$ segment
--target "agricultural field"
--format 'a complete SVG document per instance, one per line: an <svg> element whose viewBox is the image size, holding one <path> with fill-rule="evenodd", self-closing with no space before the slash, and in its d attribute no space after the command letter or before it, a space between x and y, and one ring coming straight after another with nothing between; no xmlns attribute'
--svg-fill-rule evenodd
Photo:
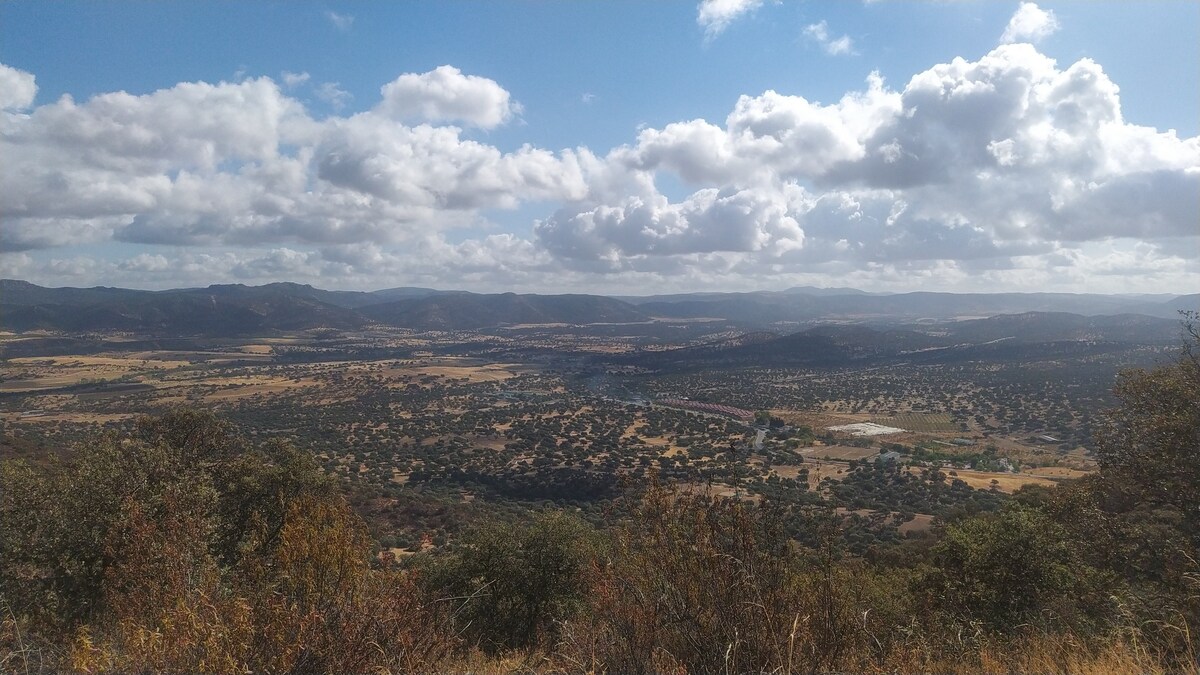
<svg viewBox="0 0 1200 675"><path fill-rule="evenodd" d="M871 422L879 425L902 428L909 431L921 433L959 433L960 429L949 413L907 413L902 414L871 418Z"/></svg>

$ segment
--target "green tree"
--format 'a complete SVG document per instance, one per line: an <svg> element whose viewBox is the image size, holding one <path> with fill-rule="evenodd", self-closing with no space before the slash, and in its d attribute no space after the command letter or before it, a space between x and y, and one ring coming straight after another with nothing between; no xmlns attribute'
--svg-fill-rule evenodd
<svg viewBox="0 0 1200 675"><path fill-rule="evenodd" d="M1200 336L1197 331L1198 314L1191 313L1185 322L1187 337L1182 353L1175 362L1150 371L1134 370L1122 373L1114 391L1121 404L1107 413L1099 435L1096 451L1101 465L1101 473L1107 482L1119 483L1142 503L1166 506L1179 509L1195 542L1200 546Z"/></svg>
<svg viewBox="0 0 1200 675"><path fill-rule="evenodd" d="M1041 511L1011 504L997 513L972 518L949 527L932 552L934 569L921 581L934 606L953 617L982 621L993 629L1008 630L1020 624L1037 621L1042 611L1079 592L1083 584L1082 565L1064 529Z"/></svg>
<svg viewBox="0 0 1200 675"><path fill-rule="evenodd" d="M456 615L466 637L487 649L528 647L537 643L540 638L553 638L558 623L577 609L586 593L584 573L594 553L594 536L588 525L571 516L556 513L541 516L532 525L522 526L505 523L492 523L467 533L460 544L448 555L432 561L427 570L427 583L438 593L459 604Z"/></svg>

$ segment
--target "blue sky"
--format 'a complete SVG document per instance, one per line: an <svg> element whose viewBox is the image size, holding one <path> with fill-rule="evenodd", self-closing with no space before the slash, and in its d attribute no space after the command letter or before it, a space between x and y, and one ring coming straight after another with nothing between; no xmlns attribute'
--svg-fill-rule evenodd
<svg viewBox="0 0 1200 675"><path fill-rule="evenodd" d="M0 205L0 273L51 285L122 285L155 288L225 282L303 281L326 287L371 288L415 284L488 290L632 292L777 288L803 283L897 290L1195 291L1200 284L1200 141L1200 3L788 2L725 0L718 2L208 3L0 3L0 90L5 87Z"/></svg>

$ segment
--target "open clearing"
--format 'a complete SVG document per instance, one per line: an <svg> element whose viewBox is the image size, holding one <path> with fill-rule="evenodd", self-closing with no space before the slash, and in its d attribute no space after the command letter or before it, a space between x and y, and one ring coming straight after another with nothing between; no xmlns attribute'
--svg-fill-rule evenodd
<svg viewBox="0 0 1200 675"><path fill-rule="evenodd" d="M155 375L189 365L188 361L96 356L61 356L57 357L28 357L8 359L0 369L0 392L32 392L143 375Z"/></svg>
<svg viewBox="0 0 1200 675"><path fill-rule="evenodd" d="M828 430L848 433L854 436L861 437L867 437L893 434L906 432L904 428L890 427L869 422L862 422L828 427Z"/></svg>
<svg viewBox="0 0 1200 675"><path fill-rule="evenodd" d="M985 490L990 489L995 481L995 485L998 490L1005 493L1011 493L1018 489L1027 485L1039 485L1050 487L1057 485L1056 481L1049 478L1032 475L1025 473L1020 474L998 473L959 469L946 471L949 480L956 478L961 479L972 488ZM951 471L957 474L952 476Z"/></svg>
<svg viewBox="0 0 1200 675"><path fill-rule="evenodd" d="M1067 479L1074 479L1083 477L1089 475L1092 471L1081 470L1067 467L1055 466L1053 467L1041 467L1024 470L1025 474L1050 478Z"/></svg>
<svg viewBox="0 0 1200 675"><path fill-rule="evenodd" d="M877 448L834 445L832 446L815 446L803 449L799 453L808 458L847 461L877 457L880 453Z"/></svg>

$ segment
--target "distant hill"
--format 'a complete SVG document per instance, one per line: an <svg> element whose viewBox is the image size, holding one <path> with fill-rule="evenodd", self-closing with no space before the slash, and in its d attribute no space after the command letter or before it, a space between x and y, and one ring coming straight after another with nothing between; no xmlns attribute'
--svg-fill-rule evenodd
<svg viewBox="0 0 1200 675"><path fill-rule="evenodd" d="M0 328L13 331L48 330L71 333L128 332L168 336L237 336L322 328L359 329L376 323L424 330L439 329L472 329L520 323L567 323L578 324L646 321L649 317L630 304L602 296L576 295L547 296L506 294L488 295L414 288L400 288L373 292L327 291L300 284L278 283L256 286L236 284L161 291L149 291L109 288L46 288L22 281L0 280Z"/></svg>
<svg viewBox="0 0 1200 675"><path fill-rule="evenodd" d="M20 331L43 329L74 333L97 332L128 332L169 335L248 335L313 328L357 329L368 323L363 317L350 310L323 302L292 284L274 284L266 286L219 285L203 289L188 289L156 292L105 288L79 289L51 289L5 280L0 282L0 324L4 329Z"/></svg>
<svg viewBox="0 0 1200 675"><path fill-rule="evenodd" d="M1200 294L1191 294L1177 297L1162 304L1166 311L1175 312L1185 311L1200 312Z"/></svg>
<svg viewBox="0 0 1200 675"><path fill-rule="evenodd" d="M1032 312L1016 315L1002 315L984 319L938 324L934 327L919 325L878 330L864 325L824 325L789 334L755 332L711 343L670 350L634 354L615 358L657 370L694 370L729 367L810 367L860 365L865 362L892 363L904 362L949 363L976 360L1003 360L1052 358L1127 349L1131 345L1162 345L1179 343L1181 336L1179 321L1139 315L1125 315L1090 317L1073 314Z"/></svg>
<svg viewBox="0 0 1200 675"><path fill-rule="evenodd" d="M983 319L963 321L938 325L943 332L959 341L982 342L1003 339L1011 339L1021 342L1082 341L1105 341L1144 344L1171 344L1180 342L1181 328L1179 320L1154 317L1138 314L1124 314L1109 316L1084 316L1067 313L1026 312L1028 313L999 315Z"/></svg>
<svg viewBox="0 0 1200 675"><path fill-rule="evenodd" d="M649 317L628 303L608 297L585 295L537 295L456 293L413 298L365 307L359 310L366 316L380 323L411 328L456 330L475 329L508 324L535 324L558 323L580 324L601 323L624 323L646 321Z"/></svg>
<svg viewBox="0 0 1200 675"><path fill-rule="evenodd" d="M623 298L589 295L483 294L408 287L371 291L330 291L293 283L275 283L258 286L235 284L157 291L110 288L48 288L17 280L0 280L0 329L19 331L41 329L71 333L132 332L161 336L232 336L323 328L356 329L378 324L425 330L466 330L525 324L588 324L645 322L655 318L678 319L711 318L733 322L743 330L781 332L785 327L834 321L903 328L913 334L941 335L961 341L981 341L1017 336L1042 340L1103 340L1161 342L1177 337L1180 309L1200 309L1200 294L1172 298L1070 294L980 294L910 293L877 296L852 289L793 288L783 292L709 293ZM908 345L907 333L891 332L887 338Z"/></svg>
<svg viewBox="0 0 1200 675"><path fill-rule="evenodd" d="M857 289L846 287L823 287L801 286L786 289L783 293L792 295L799 294L818 296L864 295L888 295L886 294L873 294Z"/></svg>
<svg viewBox="0 0 1200 675"><path fill-rule="evenodd" d="M775 323L839 319L854 321L909 321L928 320L941 321L1033 312L1062 312L1083 315L1110 315L1134 313L1166 318L1177 318L1179 309L1200 309L1200 296L1181 296L1166 302L1135 297L1088 294L1028 293L965 294L920 292L885 295L866 294L858 290L837 295L838 289L819 289L797 288L782 293L770 292L675 295L625 299L651 315L675 318L722 318L749 326L765 327Z"/></svg>

